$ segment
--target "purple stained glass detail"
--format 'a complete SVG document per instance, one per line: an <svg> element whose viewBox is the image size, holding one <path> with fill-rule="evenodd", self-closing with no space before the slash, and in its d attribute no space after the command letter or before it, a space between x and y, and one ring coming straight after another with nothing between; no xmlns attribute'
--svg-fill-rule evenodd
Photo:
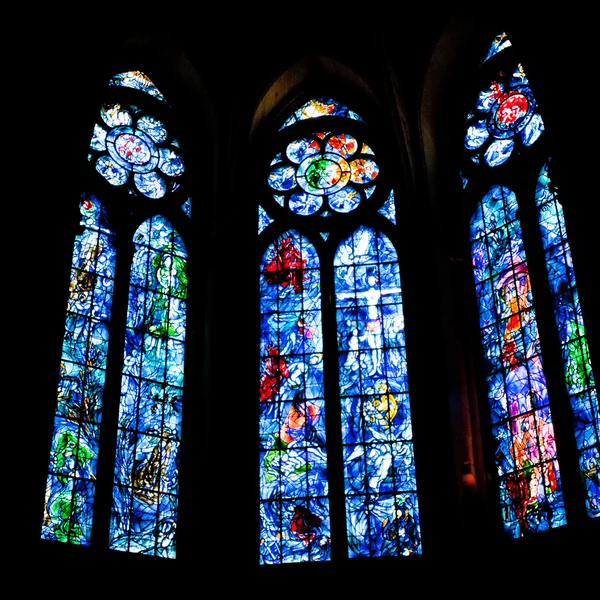
<svg viewBox="0 0 600 600"><path fill-rule="evenodd" d="M549 282L554 304L554 313L561 345L566 382L575 424L575 437L579 458L581 477L585 487L587 514L594 519L600 516L600 483L598 476L600 469L600 412L596 384L586 337L583 316L576 285L575 273L568 241L563 209L549 177L548 164L545 164L539 175L536 193L536 202Z"/></svg>
<svg viewBox="0 0 600 600"><path fill-rule="evenodd" d="M99 432L102 415L104 386L109 337L108 329L111 313L116 253L113 234L101 204L94 196L84 195L80 205L82 232L75 239L59 376L56 410L50 457L41 538L79 545L90 545L97 471Z"/></svg>
<svg viewBox="0 0 600 600"><path fill-rule="evenodd" d="M500 484L501 513L505 531L514 538L564 525L566 521L559 464L536 318L534 303L520 222L516 215L518 207L516 195L506 187L494 186L480 201L472 217L470 226L472 262L480 317L480 330L485 363L492 430L496 445L495 458Z"/></svg>

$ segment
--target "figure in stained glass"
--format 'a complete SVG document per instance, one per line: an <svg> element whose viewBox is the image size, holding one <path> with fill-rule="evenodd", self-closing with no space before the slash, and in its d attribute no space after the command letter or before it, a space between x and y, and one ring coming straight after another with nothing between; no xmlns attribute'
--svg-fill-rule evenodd
<svg viewBox="0 0 600 600"><path fill-rule="evenodd" d="M576 443L579 454L580 471L585 490L587 514L594 519L600 517L600 431L599 406L595 381L576 284L574 267L566 231L565 219L556 189L551 183L548 161L539 172L535 199L538 211L538 221L545 253L548 281L553 299L555 320L562 348L565 381L574 417Z"/></svg>
<svg viewBox="0 0 600 600"><path fill-rule="evenodd" d="M537 321L533 301L529 270L526 260L520 222L516 217L518 205L515 194L507 188L495 186L483 198L471 221L473 267L479 292L480 322L488 369L488 394L493 422L492 431L497 444L496 462L501 481L503 516L506 530L515 537L561 525L565 522L561 482L545 372L543 367Z"/></svg>
<svg viewBox="0 0 600 600"><path fill-rule="evenodd" d="M278 347L269 346L267 349L268 356L264 362L264 365L260 383L260 402L266 402L276 397L279 392L282 379L290 377L290 371L284 358L280 355Z"/></svg>
<svg viewBox="0 0 600 600"><path fill-rule="evenodd" d="M361 227L340 243L333 233L351 211L378 211L394 224L396 220L393 191L382 189L380 198L373 182L382 180L371 146L350 130L352 120L364 123L360 117L338 102L315 97L290 116L281 128L295 128L298 121L320 120L310 134L305 127L294 139L285 135L270 164L268 182L273 198L300 227L314 217L327 219L326 232L320 232L325 244L340 244L324 251L331 263L321 272L319 254L305 236L292 229L270 242L260 268L261 315L260 424L260 459L261 563L276 563L330 560L331 547L329 493L324 411L341 411L348 556L352 557L417 554L421 552L420 531L404 347L402 301L397 254L390 240L375 230ZM337 331L341 397L325 399L323 322L333 316ZM321 278L334 271L327 302L336 302L335 312L321 312ZM347 131L332 133L321 128L330 116L349 118ZM259 234L264 237L280 218L265 221L263 207L259 206Z"/></svg>
<svg viewBox="0 0 600 600"><path fill-rule="evenodd" d="M83 545L90 545L99 447L99 427L102 415L104 380L108 348L108 324L111 313L115 260L114 235L107 221L105 210L94 196L83 194L80 206L82 232L75 239L59 374L53 436L48 473L42 532L42 538Z"/></svg>
<svg viewBox="0 0 600 600"><path fill-rule="evenodd" d="M302 292L303 286L304 270L306 266L306 260L302 258L300 251L294 244L292 239L288 237L282 237L279 241L275 254L270 262L265 265L266 282L272 285L281 285L284 287L291 285L295 293Z"/></svg>

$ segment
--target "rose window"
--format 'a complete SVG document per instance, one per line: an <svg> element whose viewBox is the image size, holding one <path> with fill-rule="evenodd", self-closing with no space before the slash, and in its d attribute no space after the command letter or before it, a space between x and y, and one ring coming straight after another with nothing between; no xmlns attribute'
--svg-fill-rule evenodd
<svg viewBox="0 0 600 600"><path fill-rule="evenodd" d="M544 129L542 117L537 111L537 104L521 65L508 78L501 75L488 88L479 94L474 112L470 113L467 119L467 130L464 141L465 146L471 153L471 160L478 164L482 162L492 167L504 163L511 155L518 144L530 146L538 139Z"/></svg>
<svg viewBox="0 0 600 600"><path fill-rule="evenodd" d="M177 178L181 176L185 170L183 161L179 153L178 143L174 140L170 140L167 130L161 121L151 116L141 114L138 108L130 107L123 107L118 103L103 106L101 110L102 124L96 124L90 146L92 151L89 156L90 160L95 162L96 169L111 185L118 186L128 185L129 192L136 195L141 194L149 198L158 199L177 188Z"/></svg>
<svg viewBox="0 0 600 600"><path fill-rule="evenodd" d="M374 181L380 169L371 156L375 155L368 145L362 144L353 136L346 134L317 133L313 136L293 141L287 145L285 152L277 155L271 163L272 169L268 178L269 185L276 192L273 196L278 203L299 215L328 214L327 208L339 213L347 213L357 208L361 202L372 194L375 188Z"/></svg>

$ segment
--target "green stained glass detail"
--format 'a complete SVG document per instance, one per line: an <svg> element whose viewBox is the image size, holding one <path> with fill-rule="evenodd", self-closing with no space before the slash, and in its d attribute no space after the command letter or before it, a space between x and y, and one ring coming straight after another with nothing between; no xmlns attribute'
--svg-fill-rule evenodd
<svg viewBox="0 0 600 600"><path fill-rule="evenodd" d="M594 519L600 516L600 481L598 477L600 470L600 412L596 384L586 337L582 311L576 286L575 273L568 240L563 210L549 176L549 164L545 164L539 175L536 196L540 229L545 253L548 277L554 304L554 313L562 350L566 383L574 419L575 433L581 476L584 485L587 514Z"/></svg>
<svg viewBox="0 0 600 600"><path fill-rule="evenodd" d="M41 538L80 545L90 545L93 513L106 364L108 351L108 327L111 315L115 262L114 236L106 219L103 207L94 196L84 195L80 205L82 232L75 239L59 376L57 399L49 465Z"/></svg>
<svg viewBox="0 0 600 600"><path fill-rule="evenodd" d="M141 225L134 237L135 250L131 271L115 463L112 513L109 544L112 549L171 558L176 556L175 536L178 508L178 479L185 350L187 299L187 254L183 241L164 216L156 216Z"/></svg>

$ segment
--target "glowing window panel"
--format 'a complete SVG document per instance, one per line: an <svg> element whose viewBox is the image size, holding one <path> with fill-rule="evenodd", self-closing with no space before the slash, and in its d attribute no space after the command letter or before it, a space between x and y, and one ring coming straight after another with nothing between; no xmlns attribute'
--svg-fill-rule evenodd
<svg viewBox="0 0 600 600"><path fill-rule="evenodd" d="M393 189L389 194L388 198L378 212L395 224L396 222L396 210L395 205L394 194Z"/></svg>
<svg viewBox="0 0 600 600"><path fill-rule="evenodd" d="M182 205L182 209L188 218L191 218L192 206L192 199L190 196Z"/></svg>
<svg viewBox="0 0 600 600"><path fill-rule="evenodd" d="M561 345L568 393L574 417L576 443L579 456L579 466L586 493L586 510L590 517L600 517L600 481L598 477L600 462L600 412L596 385L586 338L583 317L576 285L575 275L565 225L563 210L558 200L558 194L552 187L548 172L548 165L544 165L540 173L536 193L536 201L550 287L553 297L555 318Z"/></svg>
<svg viewBox="0 0 600 600"><path fill-rule="evenodd" d="M259 388L260 424L260 563L265 564L330 560L330 527L325 429L323 374L323 350L319 258L314 248L305 237L292 230L277 237L267 249L260 264L260 377Z"/></svg>
<svg viewBox="0 0 600 600"><path fill-rule="evenodd" d="M114 86L120 86L140 90L166 103L166 99L149 78L145 74L140 71L128 71L116 75L111 78L109 85Z"/></svg>
<svg viewBox="0 0 600 600"><path fill-rule="evenodd" d="M176 140L170 140L168 131L161 121L132 106L126 106L119 103L102 105L100 112L102 122L95 124L90 146L91 151L88 158L95 166L98 173L113 186L125 186L131 194L144 196L151 199L159 199L178 188L178 180L186 171Z"/></svg>
<svg viewBox="0 0 600 600"><path fill-rule="evenodd" d="M515 538L561 526L566 523L561 477L533 299L520 222L516 215L518 207L516 195L506 187L494 186L479 202L471 220L470 228L472 261L480 318L480 330L485 363L492 431L495 442L495 461L499 478L501 511L504 528L509 536Z"/></svg>
<svg viewBox="0 0 600 600"><path fill-rule="evenodd" d="M363 122L362 118L357 114L346 106L335 100L330 98L313 98L306 103L292 114L284 123L280 129L283 129L299 121L324 117L329 116L339 116Z"/></svg>
<svg viewBox="0 0 600 600"><path fill-rule="evenodd" d="M273 220L266 212L263 208L259 206L258 215L258 233L260 234L269 224L273 222Z"/></svg>
<svg viewBox="0 0 600 600"><path fill-rule="evenodd" d="M534 144L544 131L544 122L539 112L536 100L530 87L522 65L518 64L510 73L499 72L486 89L480 91L475 104L475 110L469 113L466 122L466 133L464 139L464 146L469 151L471 160L478 164L482 162L491 167L496 167L506 162L513 154L522 148Z"/></svg>
<svg viewBox="0 0 600 600"><path fill-rule="evenodd" d="M174 558L176 554L175 538L178 506L178 472L184 369L187 281L187 252L180 237L164 217L156 216L141 225L134 236L135 253L132 260L115 462L112 515L110 525L110 548L118 550Z"/></svg>
<svg viewBox="0 0 600 600"><path fill-rule="evenodd" d="M107 222L103 207L95 197L84 195L80 205L82 233L75 238L59 376L58 394L51 448L41 538L79 545L90 545L96 481L99 438L109 337L108 328L111 316L115 263L114 235Z"/></svg>
<svg viewBox="0 0 600 600"><path fill-rule="evenodd" d="M396 250L387 237L370 229L362 227L339 245L334 260L341 405L344 473L349 557L399 556L421 553L421 540L410 405L409 399L401 283Z"/></svg>
<svg viewBox="0 0 600 600"><path fill-rule="evenodd" d="M482 62L486 62L488 60L493 56L512 45L505 32L503 32L495 37L489 50L486 56Z"/></svg>
<svg viewBox="0 0 600 600"><path fill-rule="evenodd" d="M279 153L271 163L272 168L267 179L269 186L277 193L273 197L283 199L283 204L293 213L303 216L313 215L326 216L328 207L337 213L348 213L354 210L372 194L376 187L374 183L379 173L379 165L373 160L374 152L365 144L360 144L356 138L349 134L318 131L310 136L294 140L287 144L285 153ZM365 150L369 157L365 159Z"/></svg>

